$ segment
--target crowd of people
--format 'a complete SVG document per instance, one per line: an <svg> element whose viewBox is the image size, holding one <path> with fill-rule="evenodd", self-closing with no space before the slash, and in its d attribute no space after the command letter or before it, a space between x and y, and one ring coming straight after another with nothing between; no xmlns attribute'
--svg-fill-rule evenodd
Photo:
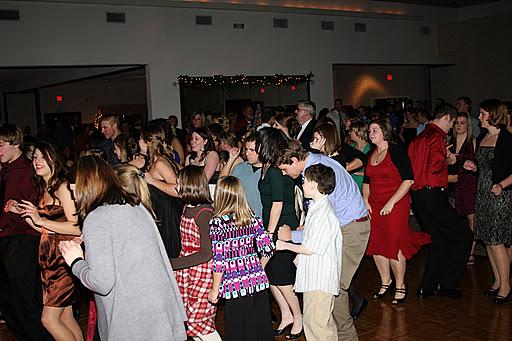
<svg viewBox="0 0 512 341"><path fill-rule="evenodd" d="M475 243L483 241L495 278L485 293L496 304L504 304L511 298L510 275L512 232L512 136L510 103L491 98L479 104L479 123L471 114L471 99L461 96L454 107L439 98L433 111L428 102L399 102L382 107L351 107L336 98L333 109L317 110L313 101L300 101L292 111L284 107L245 106L240 116L195 111L180 129L176 115L137 126L112 114L103 114L99 127L81 126L73 138L70 130L57 124L60 133L39 132L35 138L10 123L0 127L0 198L3 210L0 219L0 311L11 332L21 340L187 340L221 340L215 321L219 303L224 305L224 336L226 340L271 340L278 335L292 341L305 335L307 341L358 340L354 320L359 318L369 301L360 295L352 280L364 255L371 256L378 271L373 299L382 301L391 292L391 304L404 304L409 290L405 278L407 263L423 246L430 245L421 283L414 283L417 297L443 296L459 300L463 294L458 288L467 267L475 264ZM86 297L90 304L87 333L83 335L72 306ZM422 231L409 227L411 209ZM281 311L273 329L272 301Z"/></svg>

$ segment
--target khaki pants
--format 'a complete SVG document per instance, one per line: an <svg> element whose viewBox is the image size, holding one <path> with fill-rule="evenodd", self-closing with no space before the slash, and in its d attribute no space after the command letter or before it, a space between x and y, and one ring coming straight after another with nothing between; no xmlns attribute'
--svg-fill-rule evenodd
<svg viewBox="0 0 512 341"><path fill-rule="evenodd" d="M338 341L336 325L332 314L334 306L334 295L321 291L312 291L303 293L304 306L303 309L303 323L305 336L308 341Z"/></svg>
<svg viewBox="0 0 512 341"><path fill-rule="evenodd" d="M370 222L368 220L363 222L353 222L342 227L343 245L341 284L340 296L335 297L333 315L336 324L338 335L338 340L343 341L355 341L359 339L349 310L349 299L347 290L366 250L369 237L370 227Z"/></svg>

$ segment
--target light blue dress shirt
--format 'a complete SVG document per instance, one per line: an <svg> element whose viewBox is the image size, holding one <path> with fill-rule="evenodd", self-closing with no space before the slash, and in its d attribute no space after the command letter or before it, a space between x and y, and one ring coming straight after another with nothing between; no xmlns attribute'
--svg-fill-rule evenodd
<svg viewBox="0 0 512 341"><path fill-rule="evenodd" d="M335 211L341 227L355 221L368 215L368 213L361 194L357 185L350 175L340 163L323 154L309 153L305 165L302 175L309 166L317 164L322 164L333 169L335 174L336 182L334 191L329 195L329 199ZM292 231L292 241L298 243L302 241L302 231Z"/></svg>

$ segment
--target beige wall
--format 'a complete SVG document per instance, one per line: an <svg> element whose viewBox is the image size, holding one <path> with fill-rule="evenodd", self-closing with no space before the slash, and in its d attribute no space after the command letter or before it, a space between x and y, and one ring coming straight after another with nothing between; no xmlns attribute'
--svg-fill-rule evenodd
<svg viewBox="0 0 512 341"><path fill-rule="evenodd" d="M423 100L429 98L429 89L428 68L423 65L338 65L333 67L334 92L336 97L342 98L345 104L350 104L355 106L364 105L373 105L376 98L391 97L409 97L415 100ZM387 74L393 74L393 80L388 82L386 78Z"/></svg>
<svg viewBox="0 0 512 341"><path fill-rule="evenodd" d="M476 105L486 98L495 97L503 99L512 99L512 68L511 64L512 48L510 41L512 33L512 13L498 16L470 20L442 25L438 26L439 42L439 55L455 55L455 66L439 67L431 69L432 91L432 98L441 97L453 104L458 96L470 96L474 102L473 115L477 110Z"/></svg>

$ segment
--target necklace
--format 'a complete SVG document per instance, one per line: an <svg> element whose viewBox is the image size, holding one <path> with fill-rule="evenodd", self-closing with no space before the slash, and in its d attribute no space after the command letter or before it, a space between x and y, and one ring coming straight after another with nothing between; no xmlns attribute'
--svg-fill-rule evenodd
<svg viewBox="0 0 512 341"><path fill-rule="evenodd" d="M389 148L386 148L381 151L379 152L377 149L377 157L375 161L374 160L374 165L378 164L380 161L380 156L384 154L388 149Z"/></svg>

